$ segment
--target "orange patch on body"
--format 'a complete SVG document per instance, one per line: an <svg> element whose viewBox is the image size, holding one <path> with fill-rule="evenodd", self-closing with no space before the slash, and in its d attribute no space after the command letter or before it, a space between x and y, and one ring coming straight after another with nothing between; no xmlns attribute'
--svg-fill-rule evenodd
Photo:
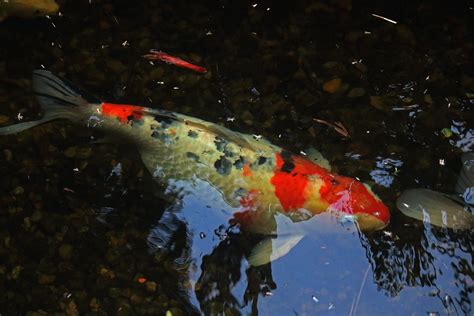
<svg viewBox="0 0 474 316"><path fill-rule="evenodd" d="M231 224L239 224L243 227L249 225L254 222L255 218L254 218L256 213L255 211L257 204L257 198L261 192L256 189L250 189L240 200L239 202L241 206L241 211L234 213L233 217L230 221Z"/></svg>
<svg viewBox="0 0 474 316"><path fill-rule="evenodd" d="M323 178L323 175L328 174L327 170L303 158L296 156L292 156L292 163L294 164L294 168L289 172L281 170L285 162L280 153L276 153L276 168L273 176L270 180L275 189L275 194L278 198L284 210L289 211L293 209L297 209L303 207L307 199L305 195L305 191L309 181L308 176L316 174Z"/></svg>
<svg viewBox="0 0 474 316"><path fill-rule="evenodd" d="M136 120L140 119L143 115L143 107L130 105L115 104L107 103L102 103L101 108L102 106L102 114L106 116L113 117L117 118L121 123L127 123L131 119Z"/></svg>
<svg viewBox="0 0 474 316"><path fill-rule="evenodd" d="M243 209L251 209L255 208L257 202L256 200L258 196L261 192L259 190L255 189L250 189L240 200L240 204Z"/></svg>
<svg viewBox="0 0 474 316"><path fill-rule="evenodd" d="M169 129L168 132L170 135L175 136L176 134L176 130L174 129Z"/></svg>
<svg viewBox="0 0 474 316"><path fill-rule="evenodd" d="M243 167L243 173L242 171L243 176L248 177L252 175L252 172L249 164L245 164Z"/></svg>

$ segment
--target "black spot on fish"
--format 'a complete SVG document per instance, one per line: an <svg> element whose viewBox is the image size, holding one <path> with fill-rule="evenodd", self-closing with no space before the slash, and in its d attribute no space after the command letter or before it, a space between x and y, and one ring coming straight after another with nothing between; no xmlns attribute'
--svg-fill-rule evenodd
<svg viewBox="0 0 474 316"><path fill-rule="evenodd" d="M281 154L280 154L284 162L283 167L282 165L281 171L289 173L291 173L295 166L292 159L292 155L291 152L284 150L282 150Z"/></svg>
<svg viewBox="0 0 474 316"><path fill-rule="evenodd" d="M339 181L335 179L331 179L331 183L334 187L335 186L339 184Z"/></svg>
<svg viewBox="0 0 474 316"><path fill-rule="evenodd" d="M233 192L235 198L237 198L245 196L247 194L247 190L243 188L239 188L235 190L234 193Z"/></svg>
<svg viewBox="0 0 474 316"><path fill-rule="evenodd" d="M198 133L196 132L197 131L189 130L187 134L189 138L190 137L192 138L196 138L198 137Z"/></svg>
<svg viewBox="0 0 474 316"><path fill-rule="evenodd" d="M234 163L235 168L239 170L241 170L243 167L245 163L245 161L244 157L240 156L239 159L237 159Z"/></svg>
<svg viewBox="0 0 474 316"><path fill-rule="evenodd" d="M214 142L217 150L221 152L224 152L226 145L227 147L228 142L223 139L216 137Z"/></svg>
<svg viewBox="0 0 474 316"><path fill-rule="evenodd" d="M225 148L224 151L224 155L227 157L232 157L234 156L234 152L233 152L227 148Z"/></svg>
<svg viewBox="0 0 474 316"><path fill-rule="evenodd" d="M171 140L168 134L161 132L155 130L155 131L152 132L151 137L152 137L161 141L166 145L167 145L171 144Z"/></svg>
<svg viewBox="0 0 474 316"><path fill-rule="evenodd" d="M222 175L226 175L230 174L232 166L232 164L228 159L227 160L223 154L219 159L215 161L214 166L215 167L217 172Z"/></svg>
<svg viewBox="0 0 474 316"><path fill-rule="evenodd" d="M267 160L267 158L262 156L261 155L258 159L258 165L260 165L264 164Z"/></svg>
<svg viewBox="0 0 474 316"><path fill-rule="evenodd" d="M207 155L211 155L215 153L215 151L211 150L205 150L201 153Z"/></svg>
<svg viewBox="0 0 474 316"><path fill-rule="evenodd" d="M140 127L144 125L144 121L143 119L133 120L133 119L129 122L131 122L131 126L136 127Z"/></svg>
<svg viewBox="0 0 474 316"><path fill-rule="evenodd" d="M190 152L186 152L186 155L188 158L197 162L199 162L199 156L197 154Z"/></svg>
<svg viewBox="0 0 474 316"><path fill-rule="evenodd" d="M295 167L294 163L290 161L285 161L281 169L281 171L289 173L293 172L292 171Z"/></svg>
<svg viewBox="0 0 474 316"><path fill-rule="evenodd" d="M162 119L157 119L157 122L160 123L159 129L166 129L172 125L174 121L170 118L160 118Z"/></svg>

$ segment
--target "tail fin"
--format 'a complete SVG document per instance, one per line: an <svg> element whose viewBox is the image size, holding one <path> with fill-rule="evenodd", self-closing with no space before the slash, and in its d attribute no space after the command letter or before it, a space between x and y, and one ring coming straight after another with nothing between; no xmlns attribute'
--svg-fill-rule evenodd
<svg viewBox="0 0 474 316"><path fill-rule="evenodd" d="M35 121L25 122L5 127L0 128L0 135L5 135L17 133L56 119L73 119L79 111L75 110L74 107L83 106L92 103L101 103L96 99L88 96L85 99L86 93L77 88L71 83L65 79L59 77L46 70L34 70L32 78L33 86L33 90L44 112L44 116L40 119Z"/></svg>

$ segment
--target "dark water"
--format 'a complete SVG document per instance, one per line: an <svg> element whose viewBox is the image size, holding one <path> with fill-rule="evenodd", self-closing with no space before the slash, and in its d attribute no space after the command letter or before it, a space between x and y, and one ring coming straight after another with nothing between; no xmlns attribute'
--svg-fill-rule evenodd
<svg viewBox="0 0 474 316"><path fill-rule="evenodd" d="M473 231L456 232L426 226L404 216L395 207L396 197L406 188L423 187L453 193L462 153L474 150L473 72L472 5L462 1L296 1L207 1L200 4L187 1L91 1L61 1L61 16L31 20L10 19L0 23L0 117L2 126L42 115L30 89L31 71L43 67L65 76L104 100L168 109L216 122L235 130L262 135L277 144L297 152L312 146L322 152L337 172L368 182L392 210L391 224L384 230L367 236L358 234L326 235L305 239L288 255L266 266L250 268L245 259L256 240L238 232L210 232L200 244L188 245L185 238L197 221L215 223L212 207L185 222L179 219L166 228L161 226L163 210L179 205L165 197L162 189L145 170L133 146L90 144L92 132L59 121L17 135L0 138L0 315L86 314L155 315L182 315L199 311L209 314L317 315L425 315L431 311L444 315L468 315L473 313ZM151 64L140 56L153 47L209 68L205 76L158 62ZM154 249L153 237L167 229L174 242L168 249ZM342 123L351 135L345 138L328 126L315 122L313 118ZM197 273L180 261L187 252L203 259ZM374 13L395 20L397 24L370 15ZM329 93L327 82L336 79Z"/></svg>

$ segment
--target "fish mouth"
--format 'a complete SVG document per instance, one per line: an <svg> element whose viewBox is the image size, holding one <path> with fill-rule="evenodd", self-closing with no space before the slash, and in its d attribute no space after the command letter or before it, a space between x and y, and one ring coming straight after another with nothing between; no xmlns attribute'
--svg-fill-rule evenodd
<svg viewBox="0 0 474 316"><path fill-rule="evenodd" d="M388 222L385 222L375 216L369 214L363 213L355 213L354 216L356 217L359 228L362 231L373 231L380 230L384 228L388 225Z"/></svg>

